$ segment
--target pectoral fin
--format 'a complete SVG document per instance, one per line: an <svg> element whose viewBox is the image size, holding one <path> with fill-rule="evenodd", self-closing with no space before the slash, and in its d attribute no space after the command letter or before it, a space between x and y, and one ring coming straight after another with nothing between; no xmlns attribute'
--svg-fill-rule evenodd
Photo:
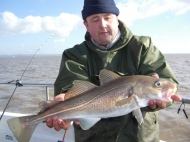
<svg viewBox="0 0 190 142"><path fill-rule="evenodd" d="M89 129L98 122L101 118L90 118L86 119L79 119L81 128L84 130L88 130Z"/></svg>
<svg viewBox="0 0 190 142"><path fill-rule="evenodd" d="M116 102L115 105L117 106L121 106L127 104L129 102L130 102L133 97L133 95L131 95L131 96L127 98Z"/></svg>
<svg viewBox="0 0 190 142"><path fill-rule="evenodd" d="M140 125L144 122L143 119L142 112L141 112L140 108L139 108L135 110L134 109L133 114L139 123Z"/></svg>
<svg viewBox="0 0 190 142"><path fill-rule="evenodd" d="M139 106L139 108L133 111L133 114L137 120L140 124L140 125L144 122L143 119L142 113L140 109L139 103L139 99L137 95L134 95L133 99L134 97L134 102L137 103L135 104Z"/></svg>

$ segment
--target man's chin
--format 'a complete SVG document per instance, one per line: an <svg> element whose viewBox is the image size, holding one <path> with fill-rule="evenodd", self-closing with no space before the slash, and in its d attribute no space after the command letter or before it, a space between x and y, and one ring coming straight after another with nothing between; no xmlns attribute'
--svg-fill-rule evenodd
<svg viewBox="0 0 190 142"><path fill-rule="evenodd" d="M109 38L110 39L106 38L103 38L102 41L101 39L99 44L103 46L105 46L111 43L113 41Z"/></svg>

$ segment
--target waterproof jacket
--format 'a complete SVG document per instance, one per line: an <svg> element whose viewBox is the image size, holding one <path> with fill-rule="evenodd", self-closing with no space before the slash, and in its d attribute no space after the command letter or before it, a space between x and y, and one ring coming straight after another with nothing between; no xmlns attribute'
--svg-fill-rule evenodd
<svg viewBox="0 0 190 142"><path fill-rule="evenodd" d="M54 86L55 91L55 95L62 93L64 93L71 87L74 80L87 80L99 86L99 81L98 76L101 69L106 69L118 72L127 75L151 75L156 72L160 78L166 78L176 82L177 84L177 81L162 53L153 44L150 37L141 36L137 36L133 35L131 31L125 26L123 22L119 21L119 28L121 32L121 36L119 40L109 49L102 50L93 44L90 37L88 31L85 36L85 41L80 44L73 47L64 51L62 57L59 74L55 82ZM142 113L144 118L144 122L143 125L139 125L132 113L124 116L113 118L103 119L91 128L88 130L83 130L78 126L74 125L75 129L75 138L76 142L155 142L159 141L159 136L158 115L158 111L151 111L148 109L142 109Z"/></svg>

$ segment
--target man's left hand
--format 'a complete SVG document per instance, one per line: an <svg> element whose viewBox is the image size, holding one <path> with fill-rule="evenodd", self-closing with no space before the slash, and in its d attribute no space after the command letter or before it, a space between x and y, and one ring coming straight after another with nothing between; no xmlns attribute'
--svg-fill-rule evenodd
<svg viewBox="0 0 190 142"><path fill-rule="evenodd" d="M166 102L159 100L154 100L156 101L152 100L149 100L148 104L151 109L155 109L158 108L162 109L166 108ZM175 101L181 102L181 97L178 95L173 95L172 94L171 99Z"/></svg>

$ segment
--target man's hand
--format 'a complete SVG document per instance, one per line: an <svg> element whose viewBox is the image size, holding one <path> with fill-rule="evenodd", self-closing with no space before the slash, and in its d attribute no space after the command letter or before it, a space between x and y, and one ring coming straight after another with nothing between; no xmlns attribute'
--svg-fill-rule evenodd
<svg viewBox="0 0 190 142"><path fill-rule="evenodd" d="M151 109L155 109L158 108L162 109L166 108L166 102L160 100L152 101L154 100L149 100L148 104ZM181 102L181 97L178 95L173 95L172 94L171 99L175 101Z"/></svg>
<svg viewBox="0 0 190 142"><path fill-rule="evenodd" d="M153 101L155 100L149 100L148 104L151 109L154 109L158 108L162 109L166 108L166 102L159 100L157 100Z"/></svg>
<svg viewBox="0 0 190 142"><path fill-rule="evenodd" d="M171 99L178 102L181 102L182 100L181 96L177 95L173 95L172 94Z"/></svg>
<svg viewBox="0 0 190 142"><path fill-rule="evenodd" d="M58 118L59 117L54 117L53 119L47 118L46 120L46 124L49 128L53 128L53 126L55 130L58 131L62 129L66 130L69 129L71 121L67 120L63 120Z"/></svg>
<svg viewBox="0 0 190 142"><path fill-rule="evenodd" d="M53 119L49 118L46 119L46 124L49 128L53 128L53 126L55 130L58 131L62 129L66 130L69 129L71 121L67 120L63 120L58 118L58 117L55 116ZM59 94L59 95L55 97L55 100L59 101L63 101L65 96L65 94Z"/></svg>

